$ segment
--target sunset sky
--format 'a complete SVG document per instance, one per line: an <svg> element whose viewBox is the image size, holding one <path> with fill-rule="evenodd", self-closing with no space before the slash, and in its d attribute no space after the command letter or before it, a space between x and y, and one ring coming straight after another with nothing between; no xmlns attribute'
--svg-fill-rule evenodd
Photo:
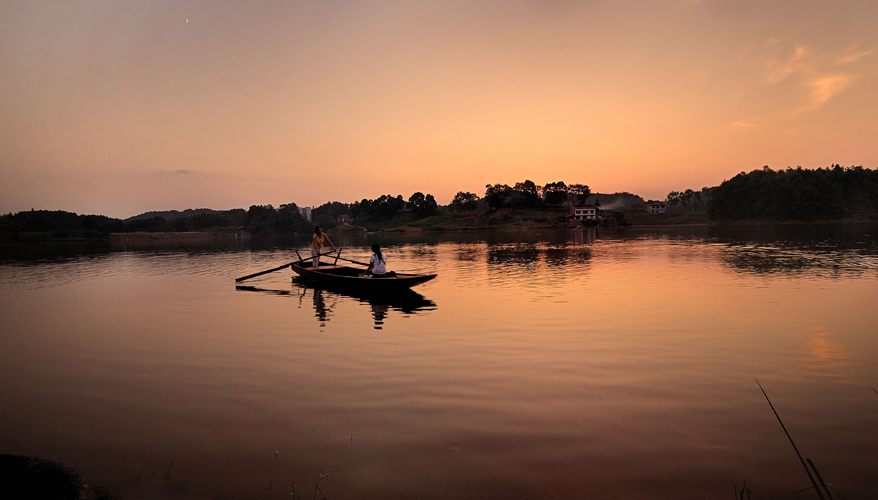
<svg viewBox="0 0 878 500"><path fill-rule="evenodd" d="M483 196L487 184L523 181L585 183L598 193L628 192L663 200L669 191L717 185L738 173L763 167L878 166L878 3L874 0L796 0L394 1L274 0L253 2L179 1L0 0L0 214L32 209L61 210L125 218L145 211L196 208L225 209L294 202L302 207L423 191L445 205L461 189Z"/></svg>

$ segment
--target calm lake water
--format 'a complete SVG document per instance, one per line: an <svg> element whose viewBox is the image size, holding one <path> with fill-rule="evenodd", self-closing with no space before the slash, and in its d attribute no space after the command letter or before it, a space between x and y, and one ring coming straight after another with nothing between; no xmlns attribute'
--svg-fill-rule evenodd
<svg viewBox="0 0 878 500"><path fill-rule="evenodd" d="M233 244L199 248L133 250L28 260L24 251L0 264L0 451L61 461L120 498L291 498L293 483L298 498L369 499L457 498L728 499L746 482L756 498L812 498L808 477L757 384L759 379L799 449L849 500L875 498L878 486L878 239L874 228L761 227L708 229L491 233L452 235L335 237L349 259L366 260L371 242L385 245L390 270L434 272L440 276L399 300L369 300L303 286L283 270L235 286L234 278L289 262L295 247L259 248Z"/></svg>

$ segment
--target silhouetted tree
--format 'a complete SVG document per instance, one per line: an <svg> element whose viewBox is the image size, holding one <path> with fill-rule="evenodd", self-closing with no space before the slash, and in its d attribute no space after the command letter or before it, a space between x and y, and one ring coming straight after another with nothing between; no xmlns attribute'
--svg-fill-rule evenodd
<svg viewBox="0 0 878 500"><path fill-rule="evenodd" d="M507 184L497 184L493 185L487 184L485 195L484 197L490 208L495 209L510 206L513 195L513 190Z"/></svg>
<svg viewBox="0 0 878 500"><path fill-rule="evenodd" d="M675 208L679 204L681 203L681 199L682 193L678 191L671 191L666 198L666 203L671 206Z"/></svg>
<svg viewBox="0 0 878 500"><path fill-rule="evenodd" d="M526 181L516 183L513 189L513 206L526 207L532 208L542 206L543 202L540 193L540 188L533 182L529 180L524 180Z"/></svg>
<svg viewBox="0 0 878 500"><path fill-rule="evenodd" d="M553 206L567 204L569 191L567 186L562 180L557 182L549 183L544 186L542 190L543 198L546 205Z"/></svg>
<svg viewBox="0 0 878 500"><path fill-rule="evenodd" d="M572 184L568 186L568 193L571 200L574 205L585 205L587 199L591 196L591 192L589 186L582 184Z"/></svg>
<svg viewBox="0 0 878 500"><path fill-rule="evenodd" d="M364 199L351 205L350 209L352 215L356 220L363 221L371 220L376 221L384 221L389 220L405 208L406 203L400 194L395 197L389 195L384 195L374 200Z"/></svg>
<svg viewBox="0 0 878 500"><path fill-rule="evenodd" d="M277 211L276 218L274 222L273 229L279 234L302 233L309 232L314 228L301 213L298 206L294 203L282 204Z"/></svg>
<svg viewBox="0 0 878 500"><path fill-rule="evenodd" d="M312 210L312 220L315 225L320 225L326 228L331 228L337 226L339 217L346 215L351 215L350 205L335 201L328 202Z"/></svg>
<svg viewBox="0 0 878 500"><path fill-rule="evenodd" d="M277 210L271 205L252 205L247 212L244 225L245 229L253 234L261 235L303 233L312 231L313 227L301 214L296 203L282 204Z"/></svg>
<svg viewBox="0 0 878 500"><path fill-rule="evenodd" d="M459 191L454 197L451 204L454 211L462 212L469 211L475 211L478 207L478 202L480 198L475 193Z"/></svg>
<svg viewBox="0 0 878 500"><path fill-rule="evenodd" d="M276 218L276 212L273 206L269 205L254 205L250 206L246 216L244 228L252 234L267 234L273 232L274 219Z"/></svg>
<svg viewBox="0 0 878 500"><path fill-rule="evenodd" d="M434 198L430 193L425 196L422 192L417 192L412 194L408 201L408 205L414 213L420 217L427 217L435 214L438 210L438 205Z"/></svg>

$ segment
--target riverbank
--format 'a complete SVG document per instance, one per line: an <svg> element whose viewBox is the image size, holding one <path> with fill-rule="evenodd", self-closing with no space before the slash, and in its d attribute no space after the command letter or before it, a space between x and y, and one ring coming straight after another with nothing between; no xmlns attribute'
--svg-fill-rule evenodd
<svg viewBox="0 0 878 500"><path fill-rule="evenodd" d="M706 213L658 214L647 214L643 211L623 210L604 210L602 220L578 220L568 219L569 212L566 208L546 209L504 208L485 213L467 212L439 215L418 219L409 213L398 215L391 220L364 223L366 227L342 224L334 228L333 232L404 232L512 230L531 229L558 229L599 226L664 226L687 225L705 225L709 223Z"/></svg>

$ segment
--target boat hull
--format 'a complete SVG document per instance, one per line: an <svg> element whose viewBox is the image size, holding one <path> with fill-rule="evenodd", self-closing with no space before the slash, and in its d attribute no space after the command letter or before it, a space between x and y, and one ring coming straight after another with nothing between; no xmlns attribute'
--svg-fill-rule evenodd
<svg viewBox="0 0 878 500"><path fill-rule="evenodd" d="M321 265L317 268L292 264L291 269L306 282L327 287L364 292L383 292L408 289L414 286L431 280L435 278L436 274L411 274L399 273L392 277L361 276L362 270L346 266L328 265Z"/></svg>

